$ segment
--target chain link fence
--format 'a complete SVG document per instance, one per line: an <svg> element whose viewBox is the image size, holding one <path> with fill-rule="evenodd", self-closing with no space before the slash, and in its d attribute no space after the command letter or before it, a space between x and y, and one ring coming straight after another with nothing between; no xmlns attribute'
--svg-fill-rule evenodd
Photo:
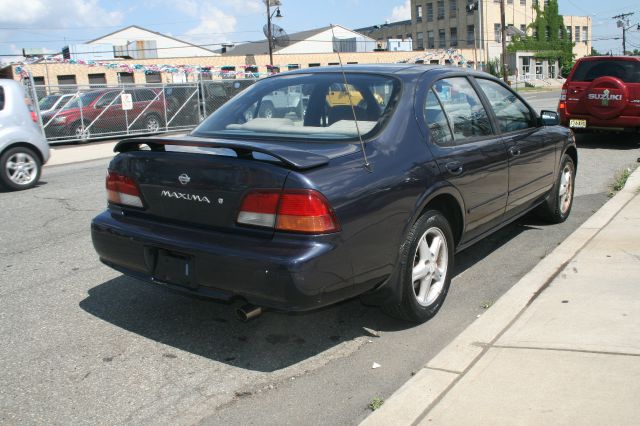
<svg viewBox="0 0 640 426"><path fill-rule="evenodd" d="M38 115L46 138L51 143L88 140L190 130L234 96L254 83L256 79L245 78L232 80L210 80L200 79L196 82L161 84L79 85L33 85L33 80L24 79L25 90L34 105L34 110Z"/></svg>

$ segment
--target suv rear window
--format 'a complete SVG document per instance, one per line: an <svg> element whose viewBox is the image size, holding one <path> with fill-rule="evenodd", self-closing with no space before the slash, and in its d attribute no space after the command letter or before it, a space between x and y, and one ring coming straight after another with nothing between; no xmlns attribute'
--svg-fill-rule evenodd
<svg viewBox="0 0 640 426"><path fill-rule="evenodd" d="M401 84L394 78L382 75L347 73L346 77L339 73L311 73L307 74L284 75L261 80L242 93L233 98L201 124L192 134L233 138L276 138L332 140L349 140L357 137L359 132L366 137L373 135L382 127L394 109L399 95Z"/></svg>
<svg viewBox="0 0 640 426"><path fill-rule="evenodd" d="M590 82L602 76L609 76L618 78L624 82L629 83L640 83L640 61L612 60L587 61L583 61L579 64L570 81L586 82Z"/></svg>

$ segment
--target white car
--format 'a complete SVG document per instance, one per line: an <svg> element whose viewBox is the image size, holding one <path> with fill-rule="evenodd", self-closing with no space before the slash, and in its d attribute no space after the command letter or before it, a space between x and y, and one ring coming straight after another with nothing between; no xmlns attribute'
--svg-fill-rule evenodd
<svg viewBox="0 0 640 426"><path fill-rule="evenodd" d="M0 185L10 190L18 190L27 189L35 186L40 178L43 164L48 161L50 154L48 142L44 136L37 119L24 93L22 86L14 80L0 79Z"/></svg>
<svg viewBox="0 0 640 426"><path fill-rule="evenodd" d="M77 95L73 94L52 94L42 98L39 102L39 109L41 114L48 112L55 111L64 107Z"/></svg>

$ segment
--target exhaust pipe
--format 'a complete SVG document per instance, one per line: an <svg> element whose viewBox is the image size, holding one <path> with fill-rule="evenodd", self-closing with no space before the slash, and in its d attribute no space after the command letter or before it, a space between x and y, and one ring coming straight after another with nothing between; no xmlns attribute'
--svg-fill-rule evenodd
<svg viewBox="0 0 640 426"><path fill-rule="evenodd" d="M239 320L243 322L247 322L261 315L263 311L262 307L256 306L249 304L247 304L237 309L236 310L236 315Z"/></svg>

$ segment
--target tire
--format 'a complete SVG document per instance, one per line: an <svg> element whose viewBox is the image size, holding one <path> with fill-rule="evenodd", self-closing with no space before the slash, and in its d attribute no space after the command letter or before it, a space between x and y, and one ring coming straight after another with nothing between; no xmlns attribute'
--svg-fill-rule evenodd
<svg viewBox="0 0 640 426"><path fill-rule="evenodd" d="M145 133L157 133L160 131L161 123L159 117L154 114L151 114L146 117L144 121L144 127L143 129Z"/></svg>
<svg viewBox="0 0 640 426"><path fill-rule="evenodd" d="M86 141L90 139L91 137L91 131L90 129L85 127L83 123L77 122L71 128L71 136L72 136L76 139L82 141Z"/></svg>
<svg viewBox="0 0 640 426"><path fill-rule="evenodd" d="M274 118L275 116L275 110L274 106L270 103L266 103L260 107L259 116L259 117L266 118Z"/></svg>
<svg viewBox="0 0 640 426"><path fill-rule="evenodd" d="M569 155L565 154L562 159L561 165L558 175L548 198L536 211L541 218L552 223L562 223L569 217L573 203L575 182L575 165L572 159Z"/></svg>
<svg viewBox="0 0 640 426"><path fill-rule="evenodd" d="M0 157L0 183L9 190L22 190L34 187L40 179L42 166L38 155L30 148L20 146L6 150Z"/></svg>
<svg viewBox="0 0 640 426"><path fill-rule="evenodd" d="M433 317L441 307L447 294L449 288L454 265L454 244L453 235L449 222L439 211L429 210L422 215L411 229L404 244L399 265L400 269L402 300L398 305L384 305L382 308L384 312L396 318L416 323L423 323ZM435 258L430 254L437 250Z"/></svg>

